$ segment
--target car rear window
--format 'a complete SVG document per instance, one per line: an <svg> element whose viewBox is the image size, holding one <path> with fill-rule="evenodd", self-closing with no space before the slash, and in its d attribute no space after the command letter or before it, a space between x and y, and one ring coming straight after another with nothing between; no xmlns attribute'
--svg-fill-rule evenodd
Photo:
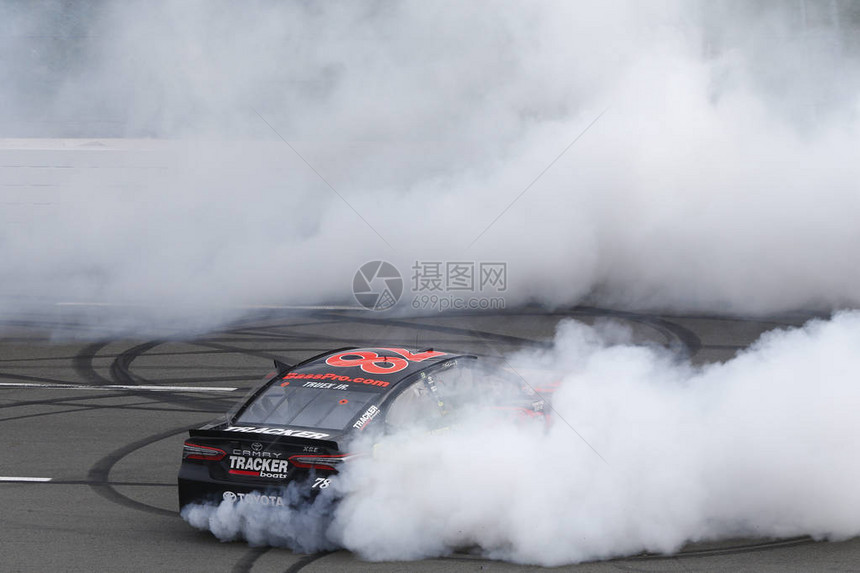
<svg viewBox="0 0 860 573"><path fill-rule="evenodd" d="M347 427L350 421L365 410L378 394L372 392L355 390L340 390L306 387L273 385L247 406L236 421L243 424L297 426L334 430L341 430Z"/></svg>

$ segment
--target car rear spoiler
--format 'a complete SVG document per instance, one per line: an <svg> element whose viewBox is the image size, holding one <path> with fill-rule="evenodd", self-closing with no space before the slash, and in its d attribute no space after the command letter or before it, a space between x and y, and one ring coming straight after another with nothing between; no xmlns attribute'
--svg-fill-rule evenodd
<svg viewBox="0 0 860 573"><path fill-rule="evenodd" d="M225 431L222 429L208 429L189 429L189 438L201 437L204 438L217 438L226 440L247 441L259 441L269 443L277 443L321 447L333 450L338 450L337 436L332 436L325 439L307 438L295 436L290 436L274 435L266 433L248 432L239 432Z"/></svg>

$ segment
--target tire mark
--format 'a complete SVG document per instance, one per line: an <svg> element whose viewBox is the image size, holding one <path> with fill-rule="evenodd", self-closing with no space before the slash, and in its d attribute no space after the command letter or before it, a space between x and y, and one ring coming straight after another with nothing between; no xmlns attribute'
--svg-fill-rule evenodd
<svg viewBox="0 0 860 573"><path fill-rule="evenodd" d="M333 553L333 551L327 551L305 556L301 559L286 569L285 573L296 573L308 565Z"/></svg>
<svg viewBox="0 0 860 573"><path fill-rule="evenodd" d="M138 397L156 398L163 393L159 393L144 391L121 391L123 392L99 394L99 396L87 395L49 399L21 401L17 401L7 404L0 405L0 409L13 408L40 405L56 405L80 401L91 400L100 400L131 396ZM189 402L195 399L215 401L220 400L224 404L220 407L225 407L235 402L237 398L231 397L216 398L197 396L193 393L189 393L187 397ZM156 404L162 401L153 399L151 403ZM202 411L199 407L192 411ZM111 406L114 407L121 407L121 405Z"/></svg>
<svg viewBox="0 0 860 573"><path fill-rule="evenodd" d="M63 409L65 410L59 410L48 412L42 412L31 414L10 417L4 418L0 418L0 423L18 420L28 419L63 414L81 412L97 409L95 406L82 406L82 407Z"/></svg>
<svg viewBox="0 0 860 573"><path fill-rule="evenodd" d="M657 315L642 314L626 311L620 311L591 307L577 307L568 311L568 316L586 316L592 318L610 317L641 324L656 330L666 338L669 349L678 353L687 358L691 357L699 351L702 345L701 340L694 332L680 325L667 320Z"/></svg>
<svg viewBox="0 0 860 573"><path fill-rule="evenodd" d="M395 326L409 329L454 334L464 335L481 339L489 338L495 341L521 345L526 344L533 346L536 344L536 340L509 335L500 334L473 329L440 325L433 325L421 323L412 323L404 320L378 319L355 316L343 316L344 321L365 324L372 324L380 326ZM547 342L538 342L538 346L546 346ZM336 316L339 314L329 313L324 313Z"/></svg>
<svg viewBox="0 0 860 573"><path fill-rule="evenodd" d="M689 358L693 357L702 347L702 343L699 337L692 331L676 323L671 322L658 317L646 315L638 319L643 323L651 326L670 336L670 349L680 352L684 357ZM671 339L677 340L680 345L676 344L672 344ZM635 317L630 320L637 320Z"/></svg>
<svg viewBox="0 0 860 573"><path fill-rule="evenodd" d="M89 469L88 476L89 486L99 495L112 502L129 508L159 515L174 517L178 515L177 511L167 510L163 508L138 501L118 492L113 486L109 478L109 474L114 466L124 458L137 450L151 444L187 431L198 426L198 423L175 428L146 437L126 445L110 453L99 460Z"/></svg>
<svg viewBox="0 0 860 573"><path fill-rule="evenodd" d="M93 362L99 350L106 346L108 342L92 343L82 348L75 356L72 361L74 371L88 383L99 385L107 385L111 383L110 380L100 375L95 369Z"/></svg>
<svg viewBox="0 0 860 573"><path fill-rule="evenodd" d="M110 374L112 379L116 384L125 385L139 385L142 383L152 383L152 381L146 379L135 375L130 371L130 366L133 361L149 350L162 344L163 342L159 340L153 340L133 347L121 353L112 363L110 367Z"/></svg>
<svg viewBox="0 0 860 573"><path fill-rule="evenodd" d="M61 380L52 378L6 373L0 372L0 378L18 380L30 382L42 382L52 384L67 384L71 385L82 384L74 381Z"/></svg>
<svg viewBox="0 0 860 573"><path fill-rule="evenodd" d="M239 353L266 359L270 360L282 360L282 357L278 355L263 351L230 346L222 343L211 341L195 341L194 344L198 346L202 346L214 349L219 350L225 353Z"/></svg>
<svg viewBox="0 0 860 573"><path fill-rule="evenodd" d="M8 404L4 404L0 405L0 409L31 406L38 405L54 405L85 400L99 400L120 397L129 395L128 391L122 393L102 394L97 397L90 395L86 395L49 399L22 401L18 401Z"/></svg>
<svg viewBox="0 0 860 573"><path fill-rule="evenodd" d="M131 405L81 405L80 407L70 408L48 412L42 412L4 418L0 418L0 423L18 420L49 416L86 411L103 410L128 410L179 413L205 413L208 411L197 409L158 407L148 407L143 405L129 404ZM217 415L223 413L223 408L210 410L210 414Z"/></svg>
<svg viewBox="0 0 860 573"><path fill-rule="evenodd" d="M145 353L165 342L158 340L153 340L135 346L119 354L110 367L111 376L116 383L126 385L139 385L143 384L156 385L163 383L159 380L154 380L132 373L130 369L133 361ZM223 409L225 400L229 400L229 404L235 403L236 398L218 398L206 397L201 400L199 397L192 397L180 391L174 392L159 392L157 396L153 396L154 401L187 406L191 404L200 411L209 411Z"/></svg>
<svg viewBox="0 0 860 573"><path fill-rule="evenodd" d="M688 550L683 549L677 553L671 555L651 554L645 554L621 558L612 561L621 562L625 561L662 560L673 560L691 558L701 558L725 555L730 555L792 547L816 542L813 538L806 536L799 536L790 538L739 544L705 549L698 549L692 548Z"/></svg>
<svg viewBox="0 0 860 573"><path fill-rule="evenodd" d="M251 570L255 562L263 555L272 549L272 547L253 547L246 551L240 559L236 563L231 570L232 573L249 573Z"/></svg>

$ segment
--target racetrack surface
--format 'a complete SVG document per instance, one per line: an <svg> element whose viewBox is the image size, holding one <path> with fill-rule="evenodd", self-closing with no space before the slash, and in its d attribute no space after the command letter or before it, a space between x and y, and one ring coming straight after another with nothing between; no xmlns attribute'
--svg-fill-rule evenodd
<svg viewBox="0 0 860 573"><path fill-rule="evenodd" d="M368 563L344 551L303 556L278 548L253 548L242 542L222 543L208 533L195 531L177 516L175 479L185 431L225 411L270 370L272 358L294 362L325 350L348 345L397 345L459 350L494 355L550 341L559 320L568 317L590 323L599 318L620 321L632 327L635 339L664 345L701 363L728 359L768 329L799 325L811 317L803 314L757 319L704 316L650 315L579 307L551 313L533 308L494 314L439 314L409 318L348 310L281 311L192 339L178 340L99 340L92 330L61 317L18 317L4 321L0 345L0 416L4 447L0 484L3 498L1 547L2 571L251 571L255 572L374 571L510 571L526 569L518 565L489 561L464 553L445 558L406 563ZM563 571L766 571L855 570L860 562L860 539L834 543L797 538L777 540L740 540L688 546L677 556L648 555L558 568Z"/></svg>

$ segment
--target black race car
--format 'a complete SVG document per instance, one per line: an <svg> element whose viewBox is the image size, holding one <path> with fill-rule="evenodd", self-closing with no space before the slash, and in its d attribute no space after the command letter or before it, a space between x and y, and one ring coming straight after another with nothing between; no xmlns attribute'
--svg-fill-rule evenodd
<svg viewBox="0 0 860 573"><path fill-rule="evenodd" d="M359 436L372 435L419 423L430 430L452 425L459 414L477 407L506 419L544 417L544 401L515 373L499 368L483 368L476 356L437 351L430 349L411 351L404 348L343 348L318 355L294 366L275 361L277 371L225 416L192 431L184 446L178 480L180 509L189 504L240 500L272 506L295 505L297 496L285 497L286 486L293 484L305 493L297 499L306 501L329 486L330 479L354 454L343 450Z"/></svg>

